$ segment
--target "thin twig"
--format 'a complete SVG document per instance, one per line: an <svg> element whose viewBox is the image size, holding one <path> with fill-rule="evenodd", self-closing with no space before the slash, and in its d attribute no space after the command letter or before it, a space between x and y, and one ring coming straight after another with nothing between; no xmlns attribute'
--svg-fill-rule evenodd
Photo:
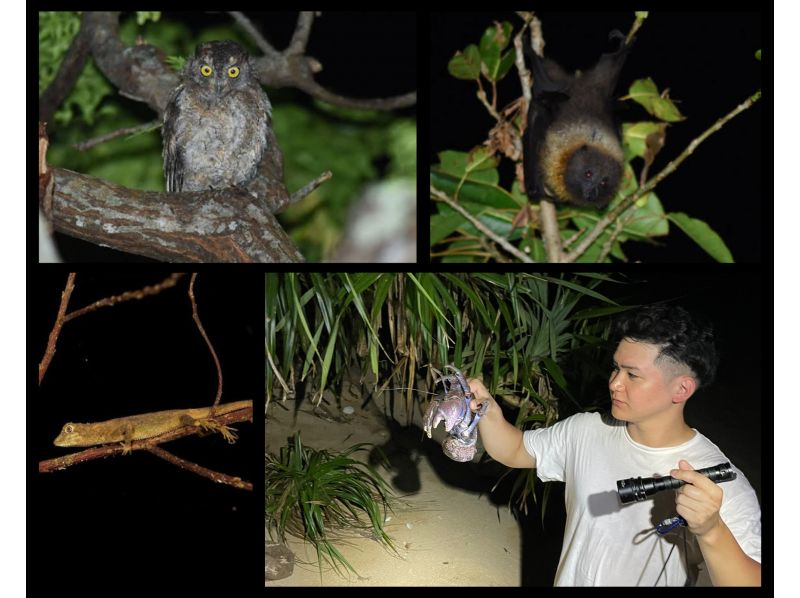
<svg viewBox="0 0 800 598"><path fill-rule="evenodd" d="M167 288L173 287L183 274L177 273L171 275L161 283L145 287L136 291L131 291L102 299L84 307L65 314L66 307L74 287L75 273L70 273L65 289L62 293L62 300L54 327L50 334L45 354L39 366L39 385L55 353L56 342L62 326L67 322L86 313L105 307L111 306L127 300L140 299L150 295L154 295Z"/></svg>
<svg viewBox="0 0 800 598"><path fill-rule="evenodd" d="M40 386L44 375L55 352L56 343L62 327L66 321L65 314L69 300L74 288L75 273L69 273L67 282L61 298L61 302L54 326L50 333L46 350L42 360L39 365L38 381Z"/></svg>
<svg viewBox="0 0 800 598"><path fill-rule="evenodd" d="M297 24L291 40L287 50L291 54L300 54L305 53L308 43L312 26L314 21L315 15L315 11L301 11L298 16ZM318 12L315 16L319 16L323 13Z"/></svg>
<svg viewBox="0 0 800 598"><path fill-rule="evenodd" d="M528 263L533 263L533 260L511 244L505 239L497 235L485 225L443 192L430 185L430 192L434 199L445 203L464 217L483 234L490 238L508 252L515 256L521 261Z"/></svg>
<svg viewBox="0 0 800 598"><path fill-rule="evenodd" d="M314 179L300 189L294 192L291 196L289 201L283 209L299 201L307 196L326 181L332 178L332 171L325 171L318 177Z"/></svg>
<svg viewBox="0 0 800 598"><path fill-rule="evenodd" d="M189 289L189 295L192 306L193 318L196 323L201 334L205 340L209 348L217 368L218 378L218 390L210 415L211 418L214 414L214 409L219 403L222 395L223 379L220 363L216 353L202 325L197 311L197 307L194 296L194 284L197 273L193 273L191 279Z"/></svg>
<svg viewBox="0 0 800 598"><path fill-rule="evenodd" d="M204 467L181 458L157 446L150 446L146 450L154 455L159 457L181 468L188 470L205 477L215 482L222 483L241 489L251 491L253 490L253 484L243 480L236 476L232 476L213 470Z"/></svg>
<svg viewBox="0 0 800 598"><path fill-rule="evenodd" d="M256 45L262 52L265 56L269 56L279 54L279 52L268 42L257 28L253 25L252 21L241 12L237 11L231 11L230 14L243 30L249 35Z"/></svg>
<svg viewBox="0 0 800 598"><path fill-rule="evenodd" d="M154 120L137 126L121 128L88 140L74 144L72 147L79 151L84 151L95 146L122 136L146 132L157 129L162 124L160 120Z"/></svg>
<svg viewBox="0 0 800 598"><path fill-rule="evenodd" d="M153 285L149 285L134 291L127 291L121 294L104 298L82 308L73 311L66 315L65 321L69 321L84 314L98 309L104 307L109 307L122 302L130 300L139 300L149 296L155 295L169 288L172 288L186 273L173 273L160 283Z"/></svg>

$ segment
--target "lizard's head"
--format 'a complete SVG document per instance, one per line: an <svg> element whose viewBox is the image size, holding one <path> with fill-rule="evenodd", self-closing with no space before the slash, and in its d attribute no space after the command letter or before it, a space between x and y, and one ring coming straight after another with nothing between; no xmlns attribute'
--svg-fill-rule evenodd
<svg viewBox="0 0 800 598"><path fill-rule="evenodd" d="M63 447L80 446L81 437L78 431L79 424L68 422L63 427L60 433L54 441L55 446Z"/></svg>

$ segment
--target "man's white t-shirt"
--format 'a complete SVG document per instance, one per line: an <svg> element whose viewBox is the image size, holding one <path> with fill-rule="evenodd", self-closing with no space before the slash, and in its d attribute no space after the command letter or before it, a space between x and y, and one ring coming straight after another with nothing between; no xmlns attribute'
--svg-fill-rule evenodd
<svg viewBox="0 0 800 598"><path fill-rule="evenodd" d="M654 529L657 524L676 515L675 491L661 491L643 501L622 505L618 498L616 481L633 477L650 477L669 474L685 458L696 470L730 461L715 444L697 431L692 439L678 446L665 448L651 448L632 441L624 423L598 413L583 413L574 415L547 428L525 431L523 436L525 448L536 459L538 476L542 481L565 481L566 523L562 550L555 581L556 586L649 586L658 585L677 586L696 583L699 572L701 582L708 579L695 537L686 527L679 527L665 536L659 536ZM761 562L761 512L755 492L740 470L734 467L737 479L719 484L724 494L720 515L746 554L757 561ZM684 551L684 533L690 570L687 576Z"/></svg>

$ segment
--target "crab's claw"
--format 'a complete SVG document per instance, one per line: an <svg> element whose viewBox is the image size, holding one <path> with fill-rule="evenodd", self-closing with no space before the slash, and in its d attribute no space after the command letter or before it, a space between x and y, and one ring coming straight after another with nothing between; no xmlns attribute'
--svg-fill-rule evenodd
<svg viewBox="0 0 800 598"><path fill-rule="evenodd" d="M468 405L463 399L452 399L444 401L436 400L432 401L427 410L424 419L423 428L430 439L432 431L442 422L444 422L445 429L448 433L465 420L469 418L470 413Z"/></svg>

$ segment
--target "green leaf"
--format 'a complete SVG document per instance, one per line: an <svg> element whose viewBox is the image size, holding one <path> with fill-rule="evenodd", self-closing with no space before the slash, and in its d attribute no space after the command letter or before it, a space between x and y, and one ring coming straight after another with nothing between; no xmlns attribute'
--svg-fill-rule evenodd
<svg viewBox="0 0 800 598"><path fill-rule="evenodd" d="M465 221L462 215L451 209L440 209L440 213L433 215L430 220L430 243L432 246L439 242L459 228Z"/></svg>
<svg viewBox="0 0 800 598"><path fill-rule="evenodd" d="M670 213L666 215L672 221L706 252L719 262L726 263L733 263L734 260L732 255L722 239L708 224L700 220L692 218L683 213Z"/></svg>
<svg viewBox="0 0 800 598"><path fill-rule="evenodd" d="M141 26L145 24L147 21L151 20L154 22L158 22L160 18L161 13L157 11L153 12L137 11L136 16L137 25Z"/></svg>
<svg viewBox="0 0 800 598"><path fill-rule="evenodd" d="M448 72L455 78L467 80L474 80L478 79L480 74L481 60L480 53L476 45L471 44L463 52L457 52L455 56L448 62Z"/></svg>
<svg viewBox="0 0 800 598"><path fill-rule="evenodd" d="M632 235L646 238L658 236L666 236L669 232L668 220L665 217L663 207L655 192L651 192L639 201L645 200L643 205L637 204L634 215L627 221L623 229L623 235Z"/></svg>
<svg viewBox="0 0 800 598"><path fill-rule="evenodd" d="M474 152L443 151L439 154L440 164L436 169L460 179L481 181L493 184L499 183L499 175L496 169L497 162L494 158L488 159L484 153Z"/></svg>
<svg viewBox="0 0 800 598"><path fill-rule="evenodd" d="M459 187L460 178L456 179L436 170L432 170L430 175L431 179L431 184L452 197L458 192L458 199L459 203L466 201L480 204L497 209L510 209L517 210L519 207L514 197L505 190L497 185L497 181L468 180ZM493 171L492 176L487 178L493 179L497 172ZM469 176L474 177L475 173Z"/></svg>
<svg viewBox="0 0 800 598"><path fill-rule="evenodd" d="M493 26L486 29L480 41L480 55L485 68L483 72L487 79L494 81L499 80L507 71L509 66L507 59L511 52L502 57L502 50L507 47L510 41L510 35L512 28L511 24L507 22L500 23L496 22Z"/></svg>
<svg viewBox="0 0 800 598"><path fill-rule="evenodd" d="M664 97L660 94L656 85L651 78L636 80L629 88L629 94L625 99L629 98L642 105L649 113L654 115L660 119L669 122L677 122L685 119L671 99Z"/></svg>

